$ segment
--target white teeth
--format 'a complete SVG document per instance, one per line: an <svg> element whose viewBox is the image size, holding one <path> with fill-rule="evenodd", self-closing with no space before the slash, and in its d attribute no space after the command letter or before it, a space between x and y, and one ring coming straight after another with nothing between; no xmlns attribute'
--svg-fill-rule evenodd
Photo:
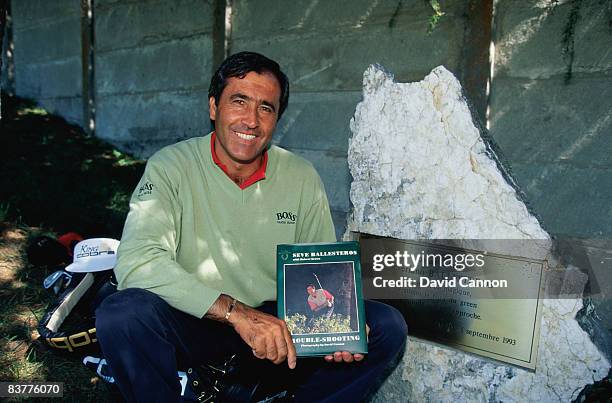
<svg viewBox="0 0 612 403"><path fill-rule="evenodd" d="M238 132L235 132L237 136L241 138L241 139L248 140L252 140L256 138L256 136L254 135L250 135Z"/></svg>

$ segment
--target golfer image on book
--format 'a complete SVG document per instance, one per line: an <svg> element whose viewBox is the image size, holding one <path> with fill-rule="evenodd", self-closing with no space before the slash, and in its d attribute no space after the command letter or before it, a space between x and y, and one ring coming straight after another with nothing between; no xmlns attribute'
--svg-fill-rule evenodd
<svg viewBox="0 0 612 403"><path fill-rule="evenodd" d="M313 283L306 286L306 290L308 294L307 302L311 312L311 320L315 318L315 317L324 316L329 319L333 313L334 309L334 296L328 291L321 286L317 276L313 273L320 287L318 290Z"/></svg>

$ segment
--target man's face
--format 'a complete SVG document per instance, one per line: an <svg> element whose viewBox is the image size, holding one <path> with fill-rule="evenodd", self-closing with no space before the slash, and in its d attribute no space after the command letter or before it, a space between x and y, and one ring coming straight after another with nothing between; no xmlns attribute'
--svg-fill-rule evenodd
<svg viewBox="0 0 612 403"><path fill-rule="evenodd" d="M307 293L312 296L313 295L315 294L315 290L314 287L310 286L311 287L307 287Z"/></svg>
<svg viewBox="0 0 612 403"><path fill-rule="evenodd" d="M271 141L277 120L280 101L280 85L276 78L270 73L263 73L249 72L243 78L233 77L229 78L217 105L213 97L209 98L210 119L215 121L216 141L215 150L219 158L224 164L232 166L239 164L246 165L258 163L258 158Z"/></svg>

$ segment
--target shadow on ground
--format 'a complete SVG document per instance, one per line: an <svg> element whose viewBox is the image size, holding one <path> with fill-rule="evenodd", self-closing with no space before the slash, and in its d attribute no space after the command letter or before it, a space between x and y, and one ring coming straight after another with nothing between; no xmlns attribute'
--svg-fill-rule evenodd
<svg viewBox="0 0 612 403"><path fill-rule="evenodd" d="M57 235L73 230L86 237L105 237L120 238L130 196L144 169L144 161L134 159L116 150L112 146L84 133L82 129L48 113L27 100L3 97L0 124L0 150L4 155L0 160L0 379L4 381L53 381L64 382L64 401L115 401L120 399L115 390L80 363L79 357L68 354L60 354L38 341L37 324L48 304L55 297L42 288L42 281L55 267L35 267L28 263L25 252L29 241L39 235Z"/></svg>
<svg viewBox="0 0 612 403"><path fill-rule="evenodd" d="M12 220L31 226L40 226L59 233L75 231L86 237L110 237L119 238L127 210L129 197L144 170L144 161L136 160L94 137L86 135L80 127L69 124L62 118L48 114L28 101L8 97L1 104L5 108L0 124L0 151L6 156L0 159L0 220Z"/></svg>

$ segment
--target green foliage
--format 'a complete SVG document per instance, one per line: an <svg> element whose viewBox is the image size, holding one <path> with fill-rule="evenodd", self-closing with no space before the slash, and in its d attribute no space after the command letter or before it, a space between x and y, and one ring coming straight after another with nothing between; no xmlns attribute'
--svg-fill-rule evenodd
<svg viewBox="0 0 612 403"><path fill-rule="evenodd" d="M128 166L141 164L143 162L140 160L136 159L129 155L117 150L113 150L112 153L113 156L116 160L116 165L121 166Z"/></svg>
<svg viewBox="0 0 612 403"><path fill-rule="evenodd" d="M38 107L25 107L23 108L18 110L17 113L19 116L34 115L46 116L48 113L45 109Z"/></svg>
<svg viewBox="0 0 612 403"><path fill-rule="evenodd" d="M286 317L285 321L289 330L293 334L306 333L308 332L304 331L307 327L306 323L308 318L302 314L295 314Z"/></svg>
<svg viewBox="0 0 612 403"><path fill-rule="evenodd" d="M350 317L340 314L333 314L329 319L324 316L318 317L311 321L304 315L300 313L288 316L285 320L288 328L292 334L319 333L330 333L349 332L351 331L350 322Z"/></svg>
<svg viewBox="0 0 612 403"><path fill-rule="evenodd" d="M438 24L440 20L445 14L442 10L440 5L439 0L429 0L429 3L434 13L430 18L429 23L429 27L428 32L430 33L435 29Z"/></svg>
<svg viewBox="0 0 612 403"><path fill-rule="evenodd" d="M130 197L130 193L119 190L115 190L110 198L108 205L105 207L108 209L117 212L117 214L124 215L126 212L126 208L129 204Z"/></svg>
<svg viewBox="0 0 612 403"><path fill-rule="evenodd" d="M20 99L6 98L2 102L7 111L0 122L0 146L8 157L0 159L0 212L0 218L7 221L18 221L30 226L42 226L58 233L74 231L85 237L106 237L119 238L128 209L128 200L144 169L144 162L119 151L97 138L87 135L81 128L69 124L63 119L53 115L43 113L32 103Z"/></svg>

